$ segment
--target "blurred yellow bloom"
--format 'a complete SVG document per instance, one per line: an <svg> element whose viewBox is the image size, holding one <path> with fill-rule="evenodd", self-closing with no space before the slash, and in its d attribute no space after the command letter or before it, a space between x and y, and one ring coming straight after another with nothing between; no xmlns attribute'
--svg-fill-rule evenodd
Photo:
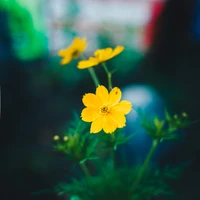
<svg viewBox="0 0 200 200"><path fill-rule="evenodd" d="M94 57L91 57L87 60L83 60L78 63L78 67L79 69L83 69L95 66L110 59L111 59L121 53L124 49L124 47L122 46L118 46L114 49L111 48L99 49L94 52Z"/></svg>
<svg viewBox="0 0 200 200"><path fill-rule="evenodd" d="M63 58L60 63L61 63L61 65L69 64L73 58L74 59L75 59L79 57L80 55L86 48L87 47L86 38L82 38L82 39L78 37L76 37L69 46L65 49L63 49L58 52L58 56L64 57Z"/></svg>
<svg viewBox="0 0 200 200"><path fill-rule="evenodd" d="M90 93L84 95L82 100L84 105L87 107L82 110L81 117L83 121L88 122L92 122L90 130L90 133L96 133L101 132L102 128L105 133L113 133L117 128L121 128L125 126L126 124L126 120L125 115L129 113L131 111L132 107L131 103L129 101L125 100L120 101L122 94L121 90L117 87L113 88L109 94L108 91L105 87L101 85L102 86L98 86L96 90L96 94Z"/></svg>

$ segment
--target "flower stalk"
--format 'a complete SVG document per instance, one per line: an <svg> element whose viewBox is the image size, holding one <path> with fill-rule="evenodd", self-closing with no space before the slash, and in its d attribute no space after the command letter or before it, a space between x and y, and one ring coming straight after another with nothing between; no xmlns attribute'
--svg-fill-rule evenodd
<svg viewBox="0 0 200 200"><path fill-rule="evenodd" d="M112 74L108 69L108 67L107 67L105 62L103 62L102 65L103 66L105 71L107 75L108 81L108 89L111 91L113 87L112 84Z"/></svg>
<svg viewBox="0 0 200 200"><path fill-rule="evenodd" d="M115 157L115 152L114 145L110 148L110 155L112 164L112 168L114 169L116 164ZM115 137L115 134L114 133L111 135L113 144L114 144Z"/></svg>
<svg viewBox="0 0 200 200"><path fill-rule="evenodd" d="M83 163L80 163L80 165L83 171L87 177L91 177L90 171L89 170L85 164L85 162L81 162Z"/></svg>
<svg viewBox="0 0 200 200"><path fill-rule="evenodd" d="M98 85L100 85L99 79L98 78L93 68L88 68L88 70L96 87L98 87Z"/></svg>
<svg viewBox="0 0 200 200"><path fill-rule="evenodd" d="M137 186L140 182L144 174L144 173L146 170L153 155L153 154L159 143L159 141L160 140L156 139L152 141L152 144L150 149L144 162L138 174L138 176L137 176L133 185L131 194L133 194L134 193Z"/></svg>

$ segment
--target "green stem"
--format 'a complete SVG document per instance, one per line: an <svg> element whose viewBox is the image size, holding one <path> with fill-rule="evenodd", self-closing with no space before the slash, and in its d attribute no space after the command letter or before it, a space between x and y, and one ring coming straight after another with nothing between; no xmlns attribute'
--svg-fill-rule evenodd
<svg viewBox="0 0 200 200"><path fill-rule="evenodd" d="M115 167L115 150L113 145L112 148L110 150L110 154L112 162L112 166L114 170ZM114 132L111 136L112 138L112 142L114 145L115 137Z"/></svg>
<svg viewBox="0 0 200 200"><path fill-rule="evenodd" d="M95 87L98 87L100 84L99 80L96 74L94 69L91 67L89 67L88 70L90 74L95 85ZM80 56L85 60L86 59L84 55Z"/></svg>
<svg viewBox="0 0 200 200"><path fill-rule="evenodd" d="M82 169L87 177L90 177L91 175L88 168L87 167L84 162L80 164L82 168Z"/></svg>
<svg viewBox="0 0 200 200"><path fill-rule="evenodd" d="M112 74L108 69L104 61L102 64L107 75L108 79L108 89L111 90L112 90L113 86L112 88Z"/></svg>
<svg viewBox="0 0 200 200"><path fill-rule="evenodd" d="M143 164L134 183L132 187L132 191L131 193L135 192L135 190L137 186L140 182L144 174L144 173L148 166L153 154L159 143L159 140L155 139L154 141L153 139L152 145Z"/></svg>
<svg viewBox="0 0 200 200"><path fill-rule="evenodd" d="M114 148L112 148L111 147L110 152L111 159L112 165L113 170L115 167L115 155Z"/></svg>
<svg viewBox="0 0 200 200"><path fill-rule="evenodd" d="M88 70L93 80L96 87L98 87L98 85L100 85L98 78L93 68L89 67L91 68L88 68Z"/></svg>

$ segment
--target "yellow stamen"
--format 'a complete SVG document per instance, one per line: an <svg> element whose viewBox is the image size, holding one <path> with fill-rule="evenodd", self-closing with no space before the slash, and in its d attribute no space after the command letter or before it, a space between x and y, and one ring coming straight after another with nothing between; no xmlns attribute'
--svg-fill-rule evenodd
<svg viewBox="0 0 200 200"><path fill-rule="evenodd" d="M101 113L106 114L108 111L109 110L107 106L102 106L101 109Z"/></svg>

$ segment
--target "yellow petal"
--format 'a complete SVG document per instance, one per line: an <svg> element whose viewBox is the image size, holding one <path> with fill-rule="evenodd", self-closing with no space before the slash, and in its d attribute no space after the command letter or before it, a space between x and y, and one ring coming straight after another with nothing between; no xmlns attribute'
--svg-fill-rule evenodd
<svg viewBox="0 0 200 200"><path fill-rule="evenodd" d="M118 128L121 128L125 126L126 124L126 119L123 113L118 112L114 110L111 110L110 113L110 115L116 123Z"/></svg>
<svg viewBox="0 0 200 200"><path fill-rule="evenodd" d="M102 62L109 60L111 58L112 50L111 48L107 48L103 50L105 51L101 52L103 53L99 55L99 58L101 61Z"/></svg>
<svg viewBox="0 0 200 200"><path fill-rule="evenodd" d="M112 48L104 48L106 49L102 49L96 50L94 54L96 58L97 57L99 60L99 62L103 62L109 60L111 58L112 52Z"/></svg>
<svg viewBox="0 0 200 200"><path fill-rule="evenodd" d="M104 119L103 125L103 129L105 133L112 133L116 130L117 126L117 124L113 118L109 115L106 115Z"/></svg>
<svg viewBox="0 0 200 200"><path fill-rule="evenodd" d="M87 94L85 94L82 99L83 104L87 107L94 107L99 108L102 104L100 100L95 94L89 93Z"/></svg>
<svg viewBox="0 0 200 200"><path fill-rule="evenodd" d="M61 65L69 64L70 63L72 59L71 55L70 55L63 57L63 58L60 62Z"/></svg>
<svg viewBox="0 0 200 200"><path fill-rule="evenodd" d="M77 37L75 38L74 39L71 46L73 46L73 48L77 50L77 51L81 53L85 50L87 46L86 39L85 37L81 39L82 38Z"/></svg>
<svg viewBox="0 0 200 200"><path fill-rule="evenodd" d="M59 50L58 52L58 56L59 56L63 57L71 55L74 50L73 45L68 46L67 48Z"/></svg>
<svg viewBox="0 0 200 200"><path fill-rule="evenodd" d="M118 46L113 50L112 54L112 58L113 57L121 53L124 49L124 47L122 46Z"/></svg>
<svg viewBox="0 0 200 200"><path fill-rule="evenodd" d="M66 54L67 53L69 52L65 49L62 49L58 51L58 56L60 56L64 57Z"/></svg>
<svg viewBox="0 0 200 200"><path fill-rule="evenodd" d="M99 57L104 51L104 49L99 49L94 52L94 56L97 58L99 58Z"/></svg>
<svg viewBox="0 0 200 200"><path fill-rule="evenodd" d="M86 44L86 37L83 37L82 39L78 37L75 37L73 40L72 45L75 45L73 46L77 45L77 46L81 45Z"/></svg>
<svg viewBox="0 0 200 200"><path fill-rule="evenodd" d="M120 100L122 95L121 91L118 87L114 87L111 91L109 95L108 105L109 104L111 106L113 106L117 104L117 102L118 104Z"/></svg>
<svg viewBox="0 0 200 200"><path fill-rule="evenodd" d="M83 69L95 66L99 64L99 63L98 59L91 57L90 56L89 60L83 60L79 62L77 67L80 69Z"/></svg>
<svg viewBox="0 0 200 200"><path fill-rule="evenodd" d="M94 56L99 59L99 62L103 62L108 60L112 58L121 53L124 49L124 47L122 46L117 46L114 50L111 48L99 49L94 52Z"/></svg>
<svg viewBox="0 0 200 200"><path fill-rule="evenodd" d="M98 110L93 108L84 108L81 114L81 117L83 121L87 122L91 122L95 120L97 117L98 119L99 114Z"/></svg>
<svg viewBox="0 0 200 200"><path fill-rule="evenodd" d="M104 116L102 115L100 116L93 121L91 125L90 132L91 133L97 133L101 131L103 127Z"/></svg>
<svg viewBox="0 0 200 200"><path fill-rule="evenodd" d="M122 113L126 115L127 114L131 111L132 107L132 105L129 101L125 100L123 100L117 104L113 107L112 106L112 110L114 110Z"/></svg>
<svg viewBox="0 0 200 200"><path fill-rule="evenodd" d="M96 94L102 103L103 104L107 104L108 102L109 94L108 96L108 91L105 87L101 85L102 86L98 86L96 90Z"/></svg>

